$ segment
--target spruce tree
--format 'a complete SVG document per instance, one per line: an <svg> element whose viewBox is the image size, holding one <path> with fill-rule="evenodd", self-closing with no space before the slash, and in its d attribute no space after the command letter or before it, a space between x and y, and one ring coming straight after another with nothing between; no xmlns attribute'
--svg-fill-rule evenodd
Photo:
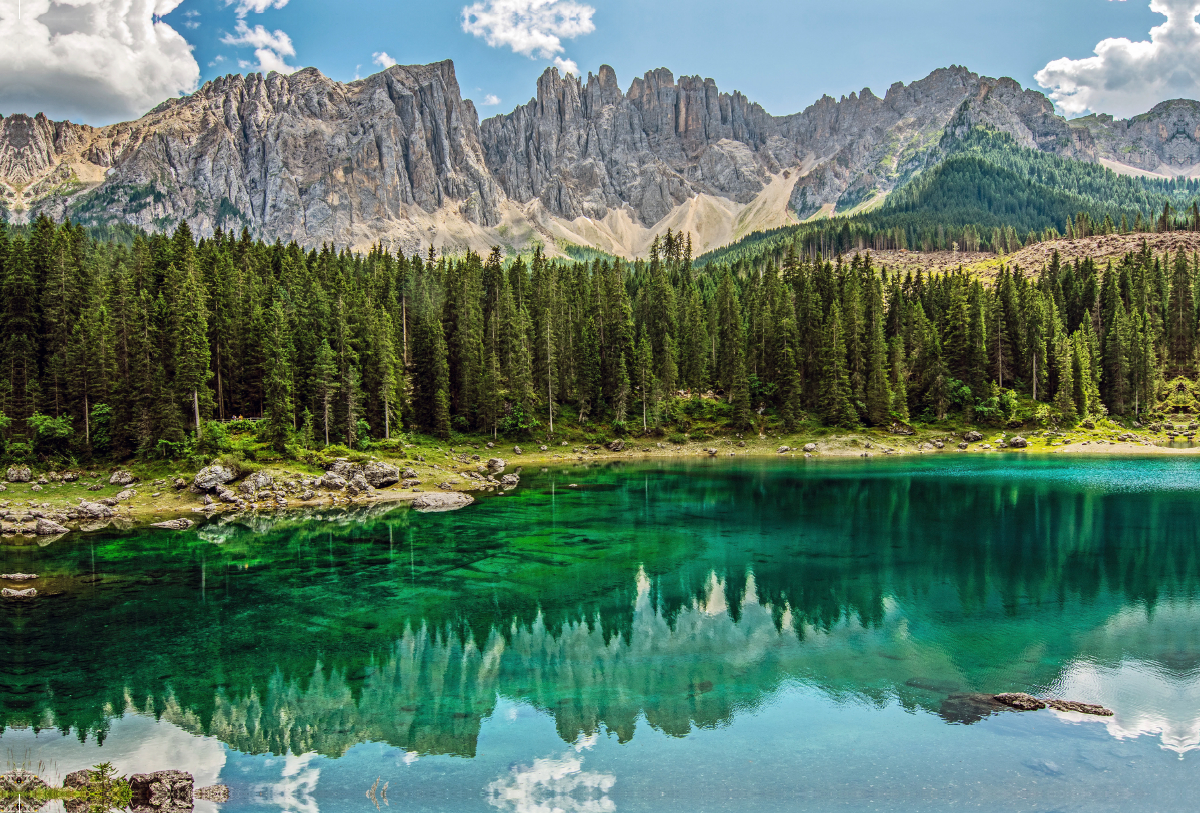
<svg viewBox="0 0 1200 813"><path fill-rule="evenodd" d="M288 314L281 300L276 300L267 311L267 329L263 337L265 365L263 385L263 415L258 435L261 440L270 444L277 452L282 452L294 425L294 399L293 348Z"/></svg>

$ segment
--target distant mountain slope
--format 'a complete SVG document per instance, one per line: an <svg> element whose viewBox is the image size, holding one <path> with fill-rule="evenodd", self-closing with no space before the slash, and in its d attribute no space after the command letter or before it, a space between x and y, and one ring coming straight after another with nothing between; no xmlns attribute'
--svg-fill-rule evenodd
<svg viewBox="0 0 1200 813"><path fill-rule="evenodd" d="M185 219L200 236L222 227L315 247L323 242L360 248L379 242L409 254L431 244L448 251L502 245L517 251L541 243L553 254L572 245L628 256L644 254L653 238L667 229L691 231L698 255L760 231L792 225L817 215L870 207L924 171L954 155L949 143L967 141L981 128L1006 135L1014 146L1089 164L1103 161L1127 172L1190 172L1200 133L1195 127L1197 103L1171 102L1126 123L1102 117L1067 123L1042 94L952 65L907 86L896 82L881 99L868 89L838 100L826 96L799 114L775 118L739 93L721 93L711 79L675 77L665 69L651 71L622 91L609 66L584 80L549 70L538 80L537 97L511 113L480 122L472 102L462 98L451 62L422 66L396 66L362 80L340 84L309 68L290 75L232 75L210 82L191 96L170 100L137 121L98 128L17 115L0 120L0 203L9 218L21 223L38 211L95 224L125 223L148 229L168 229Z"/></svg>

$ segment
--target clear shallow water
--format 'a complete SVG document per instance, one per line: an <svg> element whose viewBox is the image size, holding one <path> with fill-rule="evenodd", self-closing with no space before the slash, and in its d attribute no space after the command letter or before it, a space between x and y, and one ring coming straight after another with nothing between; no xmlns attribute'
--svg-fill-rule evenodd
<svg viewBox="0 0 1200 813"><path fill-rule="evenodd" d="M1194 765L1200 741L1200 468L1187 459L1050 459L676 462L525 473L521 489L452 514L420 515L403 508L209 525L189 534L135 533L0 550L0 570L38 571L41 598L0 606L5 667L0 674L0 749L62 773L106 759L125 771L180 768L234 790L226 809L325 811L374 807L364 794L378 776L392 807L421 810L1179 810L1200 788ZM1045 712L978 717L956 694L1021 690L1108 705L1117 715L1101 720Z"/></svg>

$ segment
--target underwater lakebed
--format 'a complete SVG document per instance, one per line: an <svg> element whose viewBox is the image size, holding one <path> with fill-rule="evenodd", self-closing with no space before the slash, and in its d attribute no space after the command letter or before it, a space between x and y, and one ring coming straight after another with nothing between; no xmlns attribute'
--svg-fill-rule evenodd
<svg viewBox="0 0 1200 813"><path fill-rule="evenodd" d="M197 809L319 811L358 809L563 811L848 810L1180 810L1200 789L1200 522L1200 468L1187 458L942 457L863 460L673 460L524 472L521 488L451 513L423 514L395 505L303 515L223 517L184 533L135 531L0 548L0 572L38 572L38 598L1 603L0 746L14 763L41 765L51 778L107 760L124 773L177 768L231 789L227 803L197 801ZM1114 716L981 709L973 695L1016 691L1107 706Z"/></svg>

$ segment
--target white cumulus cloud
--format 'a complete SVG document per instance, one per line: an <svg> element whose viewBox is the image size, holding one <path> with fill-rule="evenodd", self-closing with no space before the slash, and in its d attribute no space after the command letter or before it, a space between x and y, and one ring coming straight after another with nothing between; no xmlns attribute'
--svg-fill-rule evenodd
<svg viewBox="0 0 1200 813"><path fill-rule="evenodd" d="M527 56L548 59L564 51L562 39L570 39L593 32L596 28L591 18L596 11L593 7L570 0L482 0L462 9L462 31L484 39L491 47L510 47L512 51Z"/></svg>
<svg viewBox="0 0 1200 813"><path fill-rule="evenodd" d="M493 94L487 94L484 99L482 104L485 106L496 106L501 103L501 99L497 95Z"/></svg>
<svg viewBox="0 0 1200 813"><path fill-rule="evenodd" d="M48 117L103 124L139 116L166 99L195 89L201 72L188 43L180 33L159 18L174 10L182 0L0 0L0 114L44 112Z"/></svg>
<svg viewBox="0 0 1200 813"><path fill-rule="evenodd" d="M577 76L580 74L578 66L574 60L566 59L559 57L554 57L554 64L565 74L572 74Z"/></svg>
<svg viewBox="0 0 1200 813"><path fill-rule="evenodd" d="M1123 118L1145 112L1158 102L1172 98L1200 98L1200 25L1195 21L1200 9L1200 0L1151 0L1150 9L1167 17L1167 22L1150 30L1150 40L1134 42L1126 38L1106 38L1095 47L1095 56L1082 59L1063 58L1051 62L1035 75L1037 82L1050 91L1049 95L1061 112L1070 115L1104 111Z"/></svg>
<svg viewBox="0 0 1200 813"><path fill-rule="evenodd" d="M236 5L235 12L239 18L243 18L248 14L252 12L257 13L264 13L268 8L281 9L286 6L289 0L225 0L225 6Z"/></svg>
<svg viewBox="0 0 1200 813"><path fill-rule="evenodd" d="M382 51L373 53L373 62L378 65L386 69L398 64L396 60L385 52Z"/></svg>
<svg viewBox="0 0 1200 813"><path fill-rule="evenodd" d="M272 71L283 73L293 73L298 69L286 64L286 57L295 55L295 49L289 36L282 30L269 31L261 25L257 25L252 29L242 20L238 20L234 34L226 34L221 41L226 44L241 47L253 47L257 62L239 59L239 66L244 69L256 70L266 73Z"/></svg>

